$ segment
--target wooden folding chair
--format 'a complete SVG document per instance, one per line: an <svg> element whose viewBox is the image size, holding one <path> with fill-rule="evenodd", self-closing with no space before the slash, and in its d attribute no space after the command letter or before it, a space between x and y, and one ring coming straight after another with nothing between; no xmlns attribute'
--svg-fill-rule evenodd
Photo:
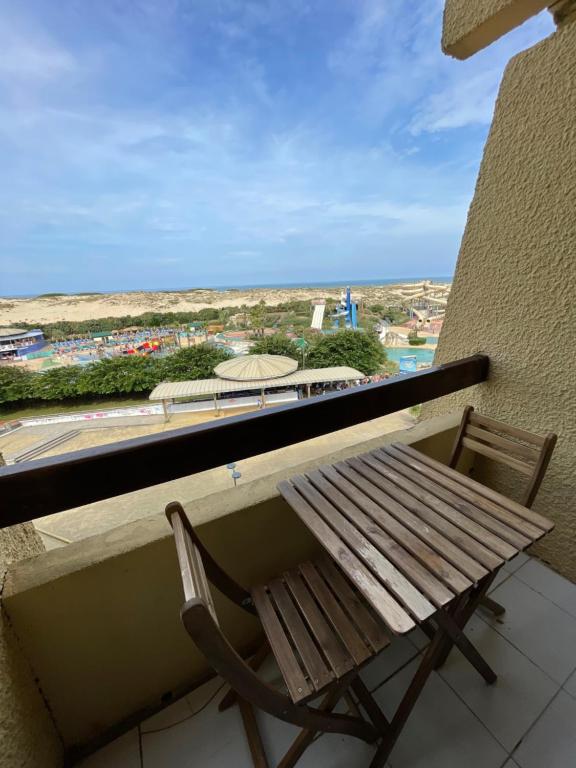
<svg viewBox="0 0 576 768"><path fill-rule="evenodd" d="M489 459L508 466L527 477L527 482L519 502L530 509L537 494L549 463L557 440L557 435L551 432L541 436L474 412L473 406L465 406L462 418L456 437L448 465L452 468L456 468L463 449L466 448ZM497 616L505 612L505 607L485 596L480 603Z"/></svg>
<svg viewBox="0 0 576 768"><path fill-rule="evenodd" d="M278 765L282 768L293 767L318 732L344 733L372 743L387 730L388 722L359 676L359 670L390 643L389 635L364 598L350 583L328 557L322 557L316 562L306 562L263 585L246 590L221 569L202 544L179 502L167 505L166 514L173 529L185 597L180 617L190 636L216 672L229 683L231 689L220 703L221 711L238 700L255 768L267 768L268 764L252 706L256 707L282 720L303 728ZM259 618L266 637L266 643L247 664L234 649L220 630L210 590L209 582L240 607ZM270 651L273 655L284 678L287 695L271 687L255 673ZM337 714L332 711L344 696L354 714ZM308 704L322 694L323 698L316 708ZM369 721L361 716L358 702L368 715Z"/></svg>

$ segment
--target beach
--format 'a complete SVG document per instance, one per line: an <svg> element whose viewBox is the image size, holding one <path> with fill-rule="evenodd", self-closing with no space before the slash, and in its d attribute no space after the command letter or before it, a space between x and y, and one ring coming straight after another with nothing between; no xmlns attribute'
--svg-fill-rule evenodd
<svg viewBox="0 0 576 768"><path fill-rule="evenodd" d="M47 295L30 298L0 298L0 325L35 324L46 324L64 320L72 321L91 320L107 317L137 316L147 312L194 312L206 308L218 309L244 305L250 307L262 301L269 306L285 302L326 298L339 299L344 286L324 287L306 287L253 288L243 289L197 289L185 291L138 291L110 293ZM406 300L405 292L415 285L399 281L395 284L352 285L352 292L356 300L371 304L394 305ZM438 283L439 287L449 285L446 283Z"/></svg>

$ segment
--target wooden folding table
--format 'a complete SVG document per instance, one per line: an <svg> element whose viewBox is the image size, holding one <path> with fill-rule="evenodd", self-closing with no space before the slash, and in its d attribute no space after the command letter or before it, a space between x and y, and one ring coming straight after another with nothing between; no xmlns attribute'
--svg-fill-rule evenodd
<svg viewBox="0 0 576 768"><path fill-rule="evenodd" d="M280 493L393 633L403 635L420 625L431 641L393 718L386 726L371 768L383 767L431 672L443 663L455 644L489 684L495 682L496 675L462 631L502 565L553 529L553 522L406 445L398 443L293 478L278 485Z"/></svg>

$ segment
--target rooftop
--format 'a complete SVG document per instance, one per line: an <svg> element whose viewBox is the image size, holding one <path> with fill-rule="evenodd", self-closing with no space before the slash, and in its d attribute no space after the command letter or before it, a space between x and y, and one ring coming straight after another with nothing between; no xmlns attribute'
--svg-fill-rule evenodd
<svg viewBox="0 0 576 768"><path fill-rule="evenodd" d="M345 366L301 370L287 375L268 378L244 380L238 381L220 378L215 378L159 384L150 394L150 400L158 400L225 393L250 389L267 389L327 382L354 381L364 378L364 374L356 369Z"/></svg>
<svg viewBox="0 0 576 768"><path fill-rule="evenodd" d="M298 367L298 362L292 358L280 355L264 354L256 354L252 355L240 356L221 363L215 367L214 371L219 378L236 381L247 381L273 379L284 377L295 372Z"/></svg>
<svg viewBox="0 0 576 768"><path fill-rule="evenodd" d="M25 336L30 335L36 335L43 332L39 329L29 330L14 328L0 328L0 337L5 338L3 337L13 338Z"/></svg>
<svg viewBox="0 0 576 768"><path fill-rule="evenodd" d="M468 634L500 676L495 686L487 686L458 652L453 652L442 670L433 674L388 763L391 768L570 768L576 765L576 739L573 726L576 721L576 586L536 560L521 554L503 568L492 591L494 597L508 608L501 622L480 611L469 624ZM251 763L238 708L218 713L222 682L217 677L137 726L81 763L84 768L151 768L201 766L205 768L250 768ZM419 629L404 638L399 638L361 673L365 682L388 715L394 709L428 640ZM374 748L358 740L337 735L323 735L310 746L297 766L320 768L368 766ZM259 713L258 718L270 763L274 764L282 755L298 729ZM272 664L263 672L269 682L278 682L281 676Z"/></svg>

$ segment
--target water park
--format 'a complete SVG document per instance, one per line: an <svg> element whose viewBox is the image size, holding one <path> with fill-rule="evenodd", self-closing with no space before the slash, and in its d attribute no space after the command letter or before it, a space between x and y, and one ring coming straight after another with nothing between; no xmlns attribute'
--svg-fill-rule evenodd
<svg viewBox="0 0 576 768"><path fill-rule="evenodd" d="M93 408L63 407L61 412L43 412L41 406L27 413L6 432L0 434L0 448L9 464L40 457L205 421L228 414L252 411L379 380L384 376L409 374L432 364L450 286L424 282L397 286L387 305L368 304L347 285L335 299L320 298L278 306L261 306L218 313L218 318L154 327L128 326L109 330L105 328L66 338L46 338L42 329L31 331L7 328L0 333L0 355L4 351L3 365L22 367L41 374L58 367L85 366L105 360L127 357L169 358L178 351L200 345L226 351L231 357L214 368L212 376L181 381L162 380L141 395L125 408L120 401ZM307 351L321 338L329 339L343 329L360 334L375 331L387 358L386 367L368 377L359 365L306 365ZM281 354L252 354L254 345L277 336L294 344L299 361Z"/></svg>

